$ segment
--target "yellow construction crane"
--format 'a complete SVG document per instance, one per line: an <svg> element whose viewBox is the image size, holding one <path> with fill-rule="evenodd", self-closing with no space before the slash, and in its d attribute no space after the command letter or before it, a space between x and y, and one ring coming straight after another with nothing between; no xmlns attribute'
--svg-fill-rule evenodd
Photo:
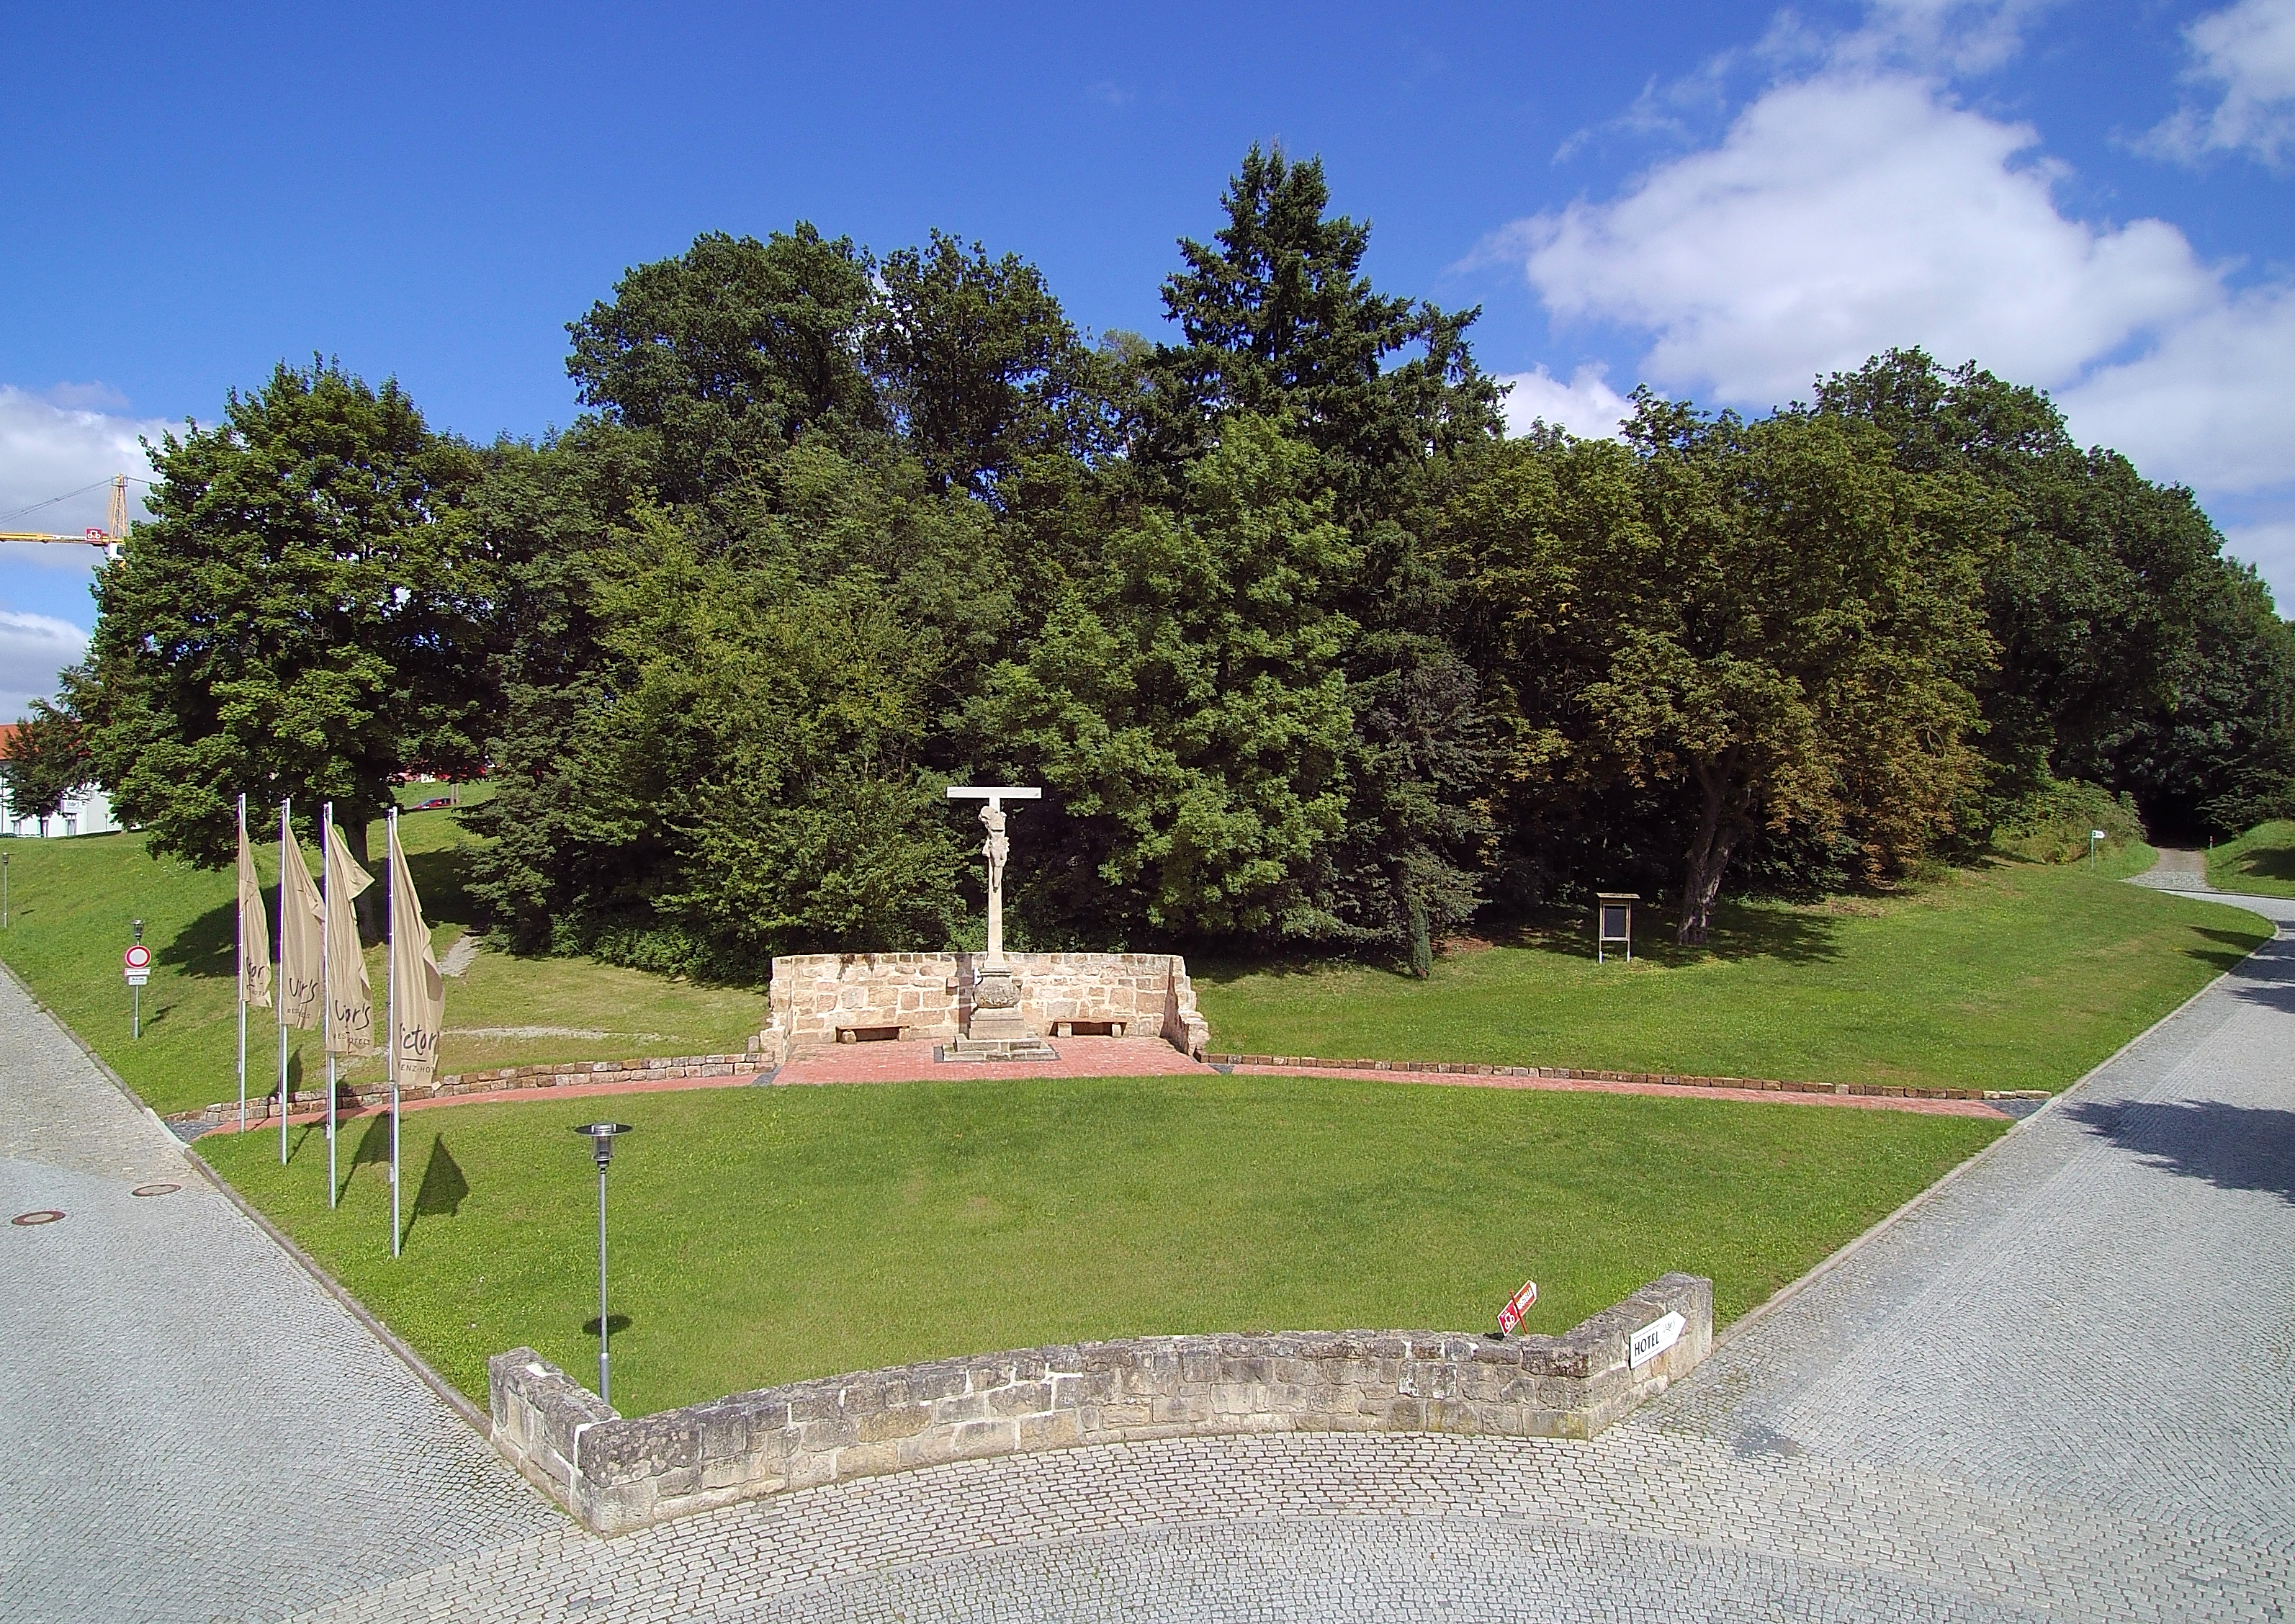
<svg viewBox="0 0 2295 1624"><path fill-rule="evenodd" d="M103 548L109 557L116 557L128 528L127 488L129 477L124 474L114 477L105 529L90 526L78 535L23 531L0 531L0 542L47 543L92 545Z"/></svg>

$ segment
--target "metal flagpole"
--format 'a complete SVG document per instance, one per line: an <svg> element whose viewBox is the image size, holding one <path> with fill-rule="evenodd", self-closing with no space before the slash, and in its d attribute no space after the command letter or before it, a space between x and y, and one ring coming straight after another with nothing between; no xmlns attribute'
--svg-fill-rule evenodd
<svg viewBox="0 0 2295 1624"><path fill-rule="evenodd" d="M401 1254L400 1207L400 1156L398 1060L399 1040L396 1021L396 1006L397 956L396 936L399 922L396 918L397 864L404 860L397 836L398 809L395 806L389 811L388 828L388 934L387 959L389 967L387 996L387 1035L390 1046L388 1065L391 1096L390 1179L392 1210L392 1252L394 1258Z"/></svg>
<svg viewBox="0 0 2295 1624"><path fill-rule="evenodd" d="M274 999L278 1017L278 1107L280 1121L280 1152L282 1167L288 1163L289 1047L288 1001L283 974L279 979L278 995ZM287 862L293 861L290 820L291 797L282 799L281 810L280 928L282 971L288 920Z"/></svg>
<svg viewBox="0 0 2295 1624"><path fill-rule="evenodd" d="M332 901L331 885L332 806L331 801L323 804L322 845L323 918L322 988L323 1008L323 1045L326 1050L327 1070L326 1135L329 1162L329 1198L331 1209L338 1205L336 1122L337 1063L331 1042L332 1005L330 956Z"/></svg>
<svg viewBox="0 0 2295 1624"><path fill-rule="evenodd" d="M239 986L238 1034L239 1128L242 1135L246 1132L247 1089L247 975L245 919L243 915L244 895L242 891L238 927L237 961ZM239 798L239 836L243 845L246 839L246 795L242 792Z"/></svg>

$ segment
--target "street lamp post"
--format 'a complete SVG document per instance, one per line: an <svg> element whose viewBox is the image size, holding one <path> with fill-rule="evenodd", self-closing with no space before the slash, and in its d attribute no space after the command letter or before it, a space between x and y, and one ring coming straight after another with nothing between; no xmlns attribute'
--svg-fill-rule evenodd
<svg viewBox="0 0 2295 1624"><path fill-rule="evenodd" d="M0 853L0 929L8 927L10 898L8 869L11 859L10 853Z"/></svg>
<svg viewBox="0 0 2295 1624"><path fill-rule="evenodd" d="M142 983L140 979L132 983L132 1037L140 1041L140 1001ZM144 923L140 918L132 921L135 945L141 945Z"/></svg>
<svg viewBox="0 0 2295 1624"><path fill-rule="evenodd" d="M599 1396L610 1406L609 1324L608 1317L607 1227L607 1171L612 1157L615 1138L633 1130L632 1125L609 1122L598 1122L575 1127L572 1130L591 1138L599 1181L599 1277L600 1306Z"/></svg>

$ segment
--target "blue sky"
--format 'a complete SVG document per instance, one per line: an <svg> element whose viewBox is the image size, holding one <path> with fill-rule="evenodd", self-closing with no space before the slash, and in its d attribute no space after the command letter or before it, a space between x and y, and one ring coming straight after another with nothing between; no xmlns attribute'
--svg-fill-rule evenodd
<svg viewBox="0 0 2295 1624"><path fill-rule="evenodd" d="M1212 232L1223 181L1254 139L1326 159L1338 208L1375 224L1370 271L1383 287L1484 309L1475 344L1485 367L1518 379L1514 410L1604 433L1632 385L1758 410L1889 343L1917 343L2054 391L2082 439L2119 445L2153 477L2187 481L2288 606L2295 586L2295 1L1886 4L1250 7L802 6L230 8L6 6L0 30L0 527L71 531L102 521L102 490L23 511L135 463L135 436L219 411L226 390L319 350L405 385L434 423L476 438L540 433L573 417L562 331L630 265L677 252L701 230L764 233L804 217L884 251L941 227L1035 259L1080 323L1156 332L1175 237ZM45 687L91 619L85 552L0 545L0 715Z"/></svg>

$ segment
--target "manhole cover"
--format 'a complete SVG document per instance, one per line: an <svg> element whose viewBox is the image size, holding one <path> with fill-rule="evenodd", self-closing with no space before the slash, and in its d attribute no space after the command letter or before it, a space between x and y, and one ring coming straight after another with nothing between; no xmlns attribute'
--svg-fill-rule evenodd
<svg viewBox="0 0 2295 1624"><path fill-rule="evenodd" d="M130 1192L133 1196L140 1197L155 1197L175 1193L181 1188L179 1184L169 1182L159 1182L136 1187Z"/></svg>
<svg viewBox="0 0 2295 1624"><path fill-rule="evenodd" d="M65 1216L64 1212L54 1210L37 1210L16 1215L11 1221L17 1226L29 1227L52 1223L62 1220Z"/></svg>

